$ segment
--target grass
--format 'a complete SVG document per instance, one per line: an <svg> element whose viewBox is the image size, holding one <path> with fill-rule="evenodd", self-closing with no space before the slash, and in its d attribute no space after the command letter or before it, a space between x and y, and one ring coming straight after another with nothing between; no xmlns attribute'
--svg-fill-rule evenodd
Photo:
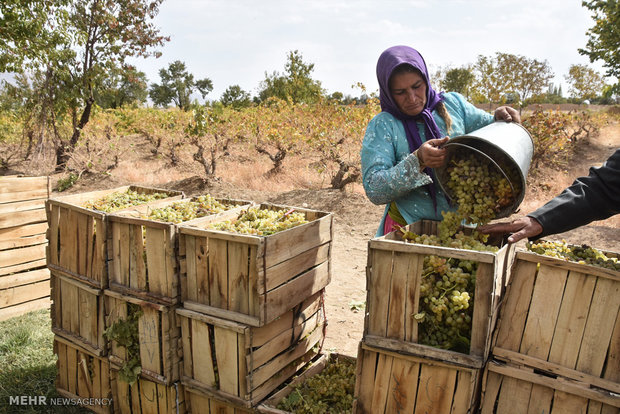
<svg viewBox="0 0 620 414"><path fill-rule="evenodd" d="M0 322L0 413L91 413L82 407L43 405L10 405L10 397L22 396L35 397L44 396L48 402L51 398L60 398L55 386L56 374L56 357L53 352L53 341L54 335L51 329L50 309L32 312Z"/></svg>

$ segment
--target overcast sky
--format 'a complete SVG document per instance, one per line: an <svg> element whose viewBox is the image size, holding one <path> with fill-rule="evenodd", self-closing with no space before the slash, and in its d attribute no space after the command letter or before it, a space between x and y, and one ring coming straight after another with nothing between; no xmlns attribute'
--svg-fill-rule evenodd
<svg viewBox="0 0 620 414"><path fill-rule="evenodd" d="M183 61L196 79L210 78L215 88L206 98L215 101L230 85L238 85L254 96L266 73L283 72L288 51L299 50L305 63L314 63L313 79L319 80L328 93L338 91L357 97L361 91L350 87L357 82L362 82L370 92L378 90L375 72L376 61L382 51L393 45L404 44L416 48L424 57L432 73L437 67L457 67L475 62L478 55L492 56L499 51L547 61L556 75L555 83L563 83L570 64L587 64L603 74L604 70L601 62L590 63L587 57L580 55L577 49L586 45L586 31L594 25L590 12L581 5L581 0L446 0L442 1L350 0L264 0L260 1L230 0L165 0L154 23L171 39L161 50L164 54L159 58L133 60L138 69L146 73L150 83L161 81L157 72L175 60Z"/></svg>

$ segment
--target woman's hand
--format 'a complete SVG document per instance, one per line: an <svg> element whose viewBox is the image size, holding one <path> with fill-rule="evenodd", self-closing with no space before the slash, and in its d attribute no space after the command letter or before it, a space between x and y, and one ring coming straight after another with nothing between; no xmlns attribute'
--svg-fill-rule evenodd
<svg viewBox="0 0 620 414"><path fill-rule="evenodd" d="M477 230L484 234L497 234L504 235L502 234L512 233L508 238L508 243L514 243L524 238L534 237L542 233L543 229L542 226L536 219L526 216L507 223L490 224L478 227Z"/></svg>
<svg viewBox="0 0 620 414"><path fill-rule="evenodd" d="M440 139L432 139L425 142L417 149L417 156L421 167L426 167L435 168L445 165L446 149L439 147L449 140L449 137L445 137Z"/></svg>
<svg viewBox="0 0 620 414"><path fill-rule="evenodd" d="M498 121L512 122L521 123L521 119L518 111L510 106L500 106L495 110L494 117L495 120Z"/></svg>

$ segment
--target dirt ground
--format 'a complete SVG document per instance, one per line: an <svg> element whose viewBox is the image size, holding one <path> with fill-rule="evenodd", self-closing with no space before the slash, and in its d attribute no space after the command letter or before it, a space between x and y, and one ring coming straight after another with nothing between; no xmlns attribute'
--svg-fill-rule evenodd
<svg viewBox="0 0 620 414"><path fill-rule="evenodd" d="M187 195L208 193L218 196L303 207L334 213L335 225L332 258L332 280L326 290L326 312L328 321L327 336L323 346L325 350L356 356L359 342L362 338L364 313L363 306L366 299L366 290L365 270L367 262L367 243L375 235L384 207L371 204L359 187L343 191L327 189L279 191L245 189L223 182L206 187L201 179L196 176L174 181L165 181L166 174L162 173L162 181L159 186L184 191ZM599 136L579 146L575 156L563 171L540 168L536 173L536 177L528 183L526 195L519 212L511 218L533 211L557 194L578 176L587 175L589 167L601 165L620 145L620 124L616 123L603 128ZM549 239L563 239L574 244L586 243L601 249L616 252L620 251L620 214L607 220L593 223L566 233L553 236ZM128 182L113 173L105 178L84 178L68 192L75 193L130 184L153 186L154 183Z"/></svg>

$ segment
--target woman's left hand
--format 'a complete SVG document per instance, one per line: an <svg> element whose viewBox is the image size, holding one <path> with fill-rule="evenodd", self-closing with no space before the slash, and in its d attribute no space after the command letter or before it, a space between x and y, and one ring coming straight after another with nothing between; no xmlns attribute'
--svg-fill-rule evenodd
<svg viewBox="0 0 620 414"><path fill-rule="evenodd" d="M495 110L494 117L495 120L498 121L512 122L521 123L521 119L518 111L510 106L500 106Z"/></svg>

